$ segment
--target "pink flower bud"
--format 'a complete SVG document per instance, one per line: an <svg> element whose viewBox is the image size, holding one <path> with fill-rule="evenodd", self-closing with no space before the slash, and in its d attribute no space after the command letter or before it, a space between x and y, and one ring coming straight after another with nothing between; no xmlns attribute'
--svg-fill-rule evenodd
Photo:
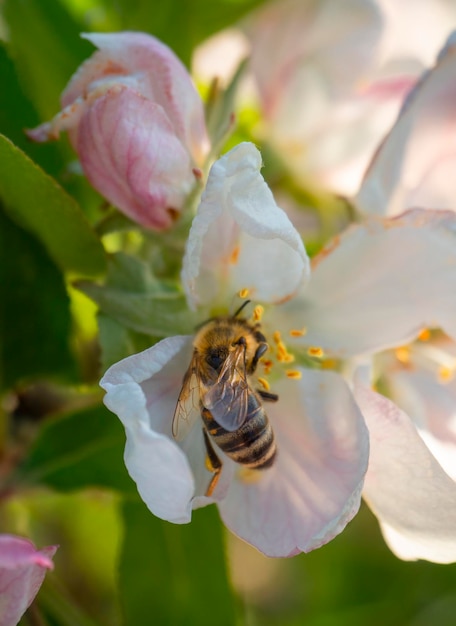
<svg viewBox="0 0 456 626"><path fill-rule="evenodd" d="M63 93L61 101L63 109L54 119L29 132L29 137L37 141L56 139L62 130L67 130L72 144L78 154L84 171L91 184L111 202L132 219L146 227L159 230L169 227L184 205L185 199L195 182L195 173L203 164L209 149L202 102L185 67L169 48L153 37L139 32L83 35L99 48L75 73Z"/></svg>
<svg viewBox="0 0 456 626"><path fill-rule="evenodd" d="M43 581L47 569L53 569L52 558L58 546L50 546L38 551L33 544L26 539L11 535L0 535L0 626L16 626L23 614L33 601Z"/></svg>

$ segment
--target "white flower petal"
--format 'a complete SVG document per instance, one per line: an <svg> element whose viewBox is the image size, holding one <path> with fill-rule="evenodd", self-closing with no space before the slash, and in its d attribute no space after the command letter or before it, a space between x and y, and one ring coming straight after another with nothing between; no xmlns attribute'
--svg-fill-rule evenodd
<svg viewBox="0 0 456 626"><path fill-rule="evenodd" d="M435 67L428 72L409 96L396 123L376 154L355 200L356 205L362 212L381 215L396 215L412 207L456 210L456 195L453 179L456 163L456 135L455 131L456 97L456 37L454 34L441 54Z"/></svg>
<svg viewBox="0 0 456 626"><path fill-rule="evenodd" d="M372 218L361 225L351 227L316 258L310 283L301 295L274 312L279 329L307 327L307 334L295 342L321 347L330 354L343 357L375 351L408 342L424 327L442 327L450 336L456 337L456 219L453 213L414 210L392 220L379 220Z"/></svg>
<svg viewBox="0 0 456 626"><path fill-rule="evenodd" d="M109 409L118 415L126 428L127 442L125 452L125 462L142 498L152 512L159 517L177 523L189 523L191 516L192 500L195 490L194 476L186 454L172 439L171 430L172 420L185 369L190 361L190 337L173 337L164 340L144 352L129 357L112 366L106 373L99 384L107 391L104 401Z"/></svg>
<svg viewBox="0 0 456 626"><path fill-rule="evenodd" d="M300 237L283 210L277 206L271 192L260 173L261 155L252 143L241 143L222 157L212 166L202 200L190 232L182 272L183 285L191 306L212 303L230 298L240 289L250 288L255 299L271 302L279 301L290 297L302 281L308 278L309 270L308 259Z"/></svg>
<svg viewBox="0 0 456 626"><path fill-rule="evenodd" d="M363 414L370 432L371 448L368 470L365 481L364 496L379 520L391 549L399 556L406 559L423 559L440 563L448 563L456 560L456 483L450 479L430 453L407 415L400 410L388 399L376 393L358 381L356 385L355 396Z"/></svg>
<svg viewBox="0 0 456 626"><path fill-rule="evenodd" d="M387 382L389 394L398 406L408 414L413 421L419 433L432 453L450 477L456 480L456 381L444 383L438 379L437 372L433 372L423 369L416 369L411 367L387 373Z"/></svg>
<svg viewBox="0 0 456 626"><path fill-rule="evenodd" d="M363 480L368 458L368 435L361 415L345 382L336 373L304 370L301 381L285 379L273 389L280 395L278 403L264 403L274 429L278 448L277 459L272 468L258 472L251 482L242 479L243 471L240 467L225 499L218 504L225 523L231 530L269 556L284 557L319 547L340 533L358 510Z"/></svg>

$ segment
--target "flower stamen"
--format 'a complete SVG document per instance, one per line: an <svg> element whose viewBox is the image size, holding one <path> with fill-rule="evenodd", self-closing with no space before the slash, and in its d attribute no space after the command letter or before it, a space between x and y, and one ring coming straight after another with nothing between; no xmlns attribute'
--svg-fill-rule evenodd
<svg viewBox="0 0 456 626"><path fill-rule="evenodd" d="M438 378L439 382L444 384L449 382L453 379L455 372L456 371L452 368L444 366L441 366L438 371Z"/></svg>
<svg viewBox="0 0 456 626"><path fill-rule="evenodd" d="M264 378L262 377L258 377L257 379L259 384L263 387L265 391L269 391L270 389L270 385L268 381Z"/></svg>
<svg viewBox="0 0 456 626"><path fill-rule="evenodd" d="M307 328L305 327L301 328L303 329L291 329L289 332L290 336L295 338L305 336L307 332Z"/></svg>
<svg viewBox="0 0 456 626"><path fill-rule="evenodd" d="M238 296L243 299L247 298L250 292L251 291L247 288L243 288L238 292Z"/></svg>
<svg viewBox="0 0 456 626"><path fill-rule="evenodd" d="M262 475L261 471L246 467L240 467L238 471L238 477L243 483L250 484L254 484L259 481Z"/></svg>
<svg viewBox="0 0 456 626"><path fill-rule="evenodd" d="M312 346L308 348L307 352L309 356L320 358L324 356L324 352L322 347L317 346Z"/></svg>
<svg viewBox="0 0 456 626"><path fill-rule="evenodd" d="M410 348L407 346L402 346L397 348L394 350L396 358L400 363L407 364L410 362Z"/></svg>
<svg viewBox="0 0 456 626"><path fill-rule="evenodd" d="M238 263L240 252L240 246L238 245L233 249L229 258L229 262L233 265L235 265Z"/></svg>
<svg viewBox="0 0 456 626"><path fill-rule="evenodd" d="M302 373L298 370L286 370L285 373L288 378L298 380L302 378Z"/></svg>
<svg viewBox="0 0 456 626"><path fill-rule="evenodd" d="M264 311L264 307L260 305L258 305L254 307L253 314L253 320L256 322L260 322L262 319Z"/></svg>
<svg viewBox="0 0 456 626"><path fill-rule="evenodd" d="M429 341L429 340L431 337L431 331L427 328L423 328L418 335L418 340L425 342L425 341Z"/></svg>

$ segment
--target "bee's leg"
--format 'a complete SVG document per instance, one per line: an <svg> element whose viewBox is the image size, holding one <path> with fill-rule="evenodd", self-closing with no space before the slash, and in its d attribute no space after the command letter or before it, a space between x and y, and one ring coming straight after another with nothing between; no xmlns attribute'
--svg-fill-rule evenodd
<svg viewBox="0 0 456 626"><path fill-rule="evenodd" d="M265 391L262 389L256 389L257 392L263 400L267 401L274 402L278 401L279 397L277 394L272 393Z"/></svg>
<svg viewBox="0 0 456 626"><path fill-rule="evenodd" d="M261 342L258 346L254 355L251 362L249 369L252 374L256 369L258 363L260 359L263 355L268 349L269 347L267 343L265 342Z"/></svg>
<svg viewBox="0 0 456 626"><path fill-rule="evenodd" d="M206 449L206 467L213 475L210 482L205 494L208 498L211 496L218 482L222 468L222 463L213 448L208 435L205 429L203 427L203 433L204 441Z"/></svg>

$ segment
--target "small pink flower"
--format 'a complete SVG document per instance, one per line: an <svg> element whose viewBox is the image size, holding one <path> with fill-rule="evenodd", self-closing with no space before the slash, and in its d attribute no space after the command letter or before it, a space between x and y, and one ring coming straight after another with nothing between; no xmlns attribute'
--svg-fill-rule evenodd
<svg viewBox="0 0 456 626"><path fill-rule="evenodd" d="M169 48L153 37L140 32L83 35L99 48L74 74L62 95L62 111L52 120L27 133L35 141L55 140L61 131L67 130L73 146L78 154L85 174L94 187L130 218L148 228L160 230L170 226L177 213L181 210L195 181L194 169L202 166L209 149L202 102L185 67Z"/></svg>
<svg viewBox="0 0 456 626"><path fill-rule="evenodd" d="M0 626L16 626L23 614L33 601L44 579L47 569L53 569L52 558L58 546L49 546L38 551L30 540L15 536L5 534L0 536Z"/></svg>

